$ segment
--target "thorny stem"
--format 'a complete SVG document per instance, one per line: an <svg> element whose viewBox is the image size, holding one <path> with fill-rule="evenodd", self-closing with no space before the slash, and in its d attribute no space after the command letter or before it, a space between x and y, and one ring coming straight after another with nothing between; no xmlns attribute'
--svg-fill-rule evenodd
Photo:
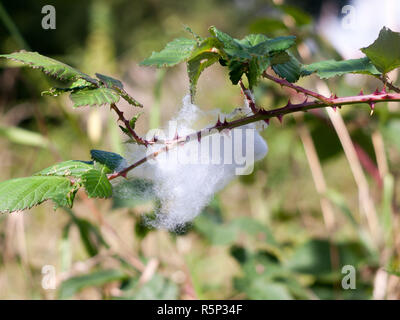
<svg viewBox="0 0 400 320"><path fill-rule="evenodd" d="M344 105L350 105L354 104L367 103L373 112L376 103L385 102L400 102L400 93L389 93L384 90L378 92L378 90L371 94L365 95L361 91L359 95L355 96L341 97L336 97L328 98L328 102L322 101L305 101L294 105L290 101L283 107L271 110L267 110L260 108L252 115L228 122L226 119L222 122L218 119L217 123L213 126L201 130L189 135L182 137L177 136L163 147L120 171L109 175L107 179L111 180L121 176L125 177L128 172L149 160L153 159L163 152L167 151L177 145L182 145L197 138L199 142L202 137L212 134L216 130L221 131L227 129L232 129L252 123L263 120L268 123L270 119L275 117L281 120L284 115L296 112L307 112L308 110L327 107L339 108ZM307 91L310 95L314 97L318 94L297 86L301 93Z"/></svg>
<svg viewBox="0 0 400 320"><path fill-rule="evenodd" d="M118 109L118 108L115 103L110 104L110 108L114 110L117 114L119 118L119 120L123 122L126 128L129 132L135 141L139 144L143 145L147 147L150 143L150 142L140 137L131 126L129 122L124 116L122 111Z"/></svg>
<svg viewBox="0 0 400 320"><path fill-rule="evenodd" d="M331 98L329 98L315 92L309 90L302 87L289 82L285 79L282 79L269 75L266 71L263 73L263 77L268 79L279 84L279 85L288 87L289 88L296 90L297 92L301 92L307 96L310 96L322 101L328 105L331 105Z"/></svg>
<svg viewBox="0 0 400 320"><path fill-rule="evenodd" d="M391 82L390 82L386 76L381 75L381 76L378 77L384 84L386 86L391 90L397 92L395 93L400 93L400 88L399 88L396 86Z"/></svg>
<svg viewBox="0 0 400 320"><path fill-rule="evenodd" d="M258 107L257 107L253 97L252 94L251 90L247 89L243 83L243 82L240 78L239 82L239 86L240 84L242 94L243 94L247 101L250 108L255 115L259 110ZM267 120L263 120L267 123L268 125L268 121Z"/></svg>
<svg viewBox="0 0 400 320"><path fill-rule="evenodd" d="M239 83L241 90L242 94L243 94L247 101L249 106L253 112L254 113L255 113L259 110L258 109L253 98L251 94L251 91L245 87L242 80L240 78Z"/></svg>

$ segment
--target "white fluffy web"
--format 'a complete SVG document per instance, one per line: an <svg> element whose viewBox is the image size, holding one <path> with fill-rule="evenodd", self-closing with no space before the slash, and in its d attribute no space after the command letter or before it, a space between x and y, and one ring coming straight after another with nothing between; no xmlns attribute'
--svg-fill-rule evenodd
<svg viewBox="0 0 400 320"><path fill-rule="evenodd" d="M196 139L180 146L174 147L167 152L161 153L155 158L130 171L127 178L142 178L153 182L153 191L161 203L156 212L155 220L148 221L153 227L177 230L195 218L207 204L215 193L220 190L236 176L234 175L250 173L255 161L262 159L267 154L268 148L266 142L259 134L256 125L248 125L240 128L221 133L217 132L202 138L200 142ZM190 97L186 96L183 100L183 105L176 118L169 122L167 130L155 133L158 138L172 139L176 133L181 137L194 132L201 127L210 127L217 122L218 112L203 112L196 106L190 103ZM147 147L131 144L126 149L126 158L128 163L133 163L161 148L160 144ZM240 110L247 113L251 110L246 106ZM155 132L149 132L146 138L151 139ZM232 117L234 114L222 116Z"/></svg>

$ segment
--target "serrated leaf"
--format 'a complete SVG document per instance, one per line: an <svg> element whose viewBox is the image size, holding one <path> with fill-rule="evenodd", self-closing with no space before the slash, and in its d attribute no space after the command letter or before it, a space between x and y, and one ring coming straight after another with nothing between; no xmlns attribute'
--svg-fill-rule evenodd
<svg viewBox="0 0 400 320"><path fill-rule="evenodd" d="M96 169L92 169L82 174L81 179L82 177L82 183L90 199L91 198L107 198L112 196L112 188L111 184L107 178L106 174L102 171Z"/></svg>
<svg viewBox="0 0 400 320"><path fill-rule="evenodd" d="M362 48L361 51L369 58L373 65L375 65L378 70L383 73L386 73L400 66L400 33L393 31L385 27L383 27L380 32L378 37L373 44L365 48Z"/></svg>
<svg viewBox="0 0 400 320"><path fill-rule="evenodd" d="M50 199L59 204L67 204L68 200L62 201L62 199L67 199L74 190L74 188L68 178L52 176L33 176L35 177L18 178L5 181L0 183L0 212L11 212L28 209L45 201Z"/></svg>
<svg viewBox="0 0 400 320"><path fill-rule="evenodd" d="M247 48L240 43L240 40L235 39L229 35L219 30L213 26L209 28L210 33L213 35L220 41L224 51L228 56L243 59L251 59L251 55L249 53Z"/></svg>
<svg viewBox="0 0 400 320"><path fill-rule="evenodd" d="M307 74L306 70L302 70L302 65L294 56L290 55L288 55L289 59L287 62L281 63L275 63L274 59L272 59L272 68L276 74L283 78L292 83L297 81L300 77Z"/></svg>
<svg viewBox="0 0 400 320"><path fill-rule="evenodd" d="M42 170L35 174L35 176L67 176L80 177L84 173L94 168L93 163L75 160L69 160L64 162L58 163L54 165Z"/></svg>
<svg viewBox="0 0 400 320"><path fill-rule="evenodd" d="M284 51L288 49L294 45L296 37L294 36L288 36L284 37L279 37L267 40L258 44L248 50L253 54L261 55L261 56L273 53L275 52Z"/></svg>
<svg viewBox="0 0 400 320"><path fill-rule="evenodd" d="M218 61L220 57L220 55L216 53L210 52L205 52L188 61L187 70L188 68L188 74L190 82L190 92L193 103L196 92L196 88L199 78L201 74L205 69Z"/></svg>
<svg viewBox="0 0 400 320"><path fill-rule="evenodd" d="M108 88L116 87L122 89L123 89L123 85L121 81L112 77L97 73L96 72L96 77Z"/></svg>
<svg viewBox="0 0 400 320"><path fill-rule="evenodd" d="M68 65L51 58L38 54L40 53L34 52L20 51L9 54L4 54L0 55L2 57L14 60L25 64L31 67L40 69L46 73L57 78L61 80L72 81L77 80L81 78L85 79L89 81L95 79L92 79L87 75L72 67Z"/></svg>
<svg viewBox="0 0 400 320"><path fill-rule="evenodd" d="M191 34L195 39L198 44L202 42L200 41L203 41L202 37L201 37L194 32L189 26L185 25L184 28L184 30Z"/></svg>
<svg viewBox="0 0 400 320"><path fill-rule="evenodd" d="M101 105L115 103L119 101L120 97L116 92L110 89L106 88L84 88L84 89L72 92L70 95L71 100L74 102L74 107L87 106L87 105L91 106L96 105L100 106Z"/></svg>
<svg viewBox="0 0 400 320"><path fill-rule="evenodd" d="M140 65L151 66L155 66L159 68L164 67L170 67L188 59L190 56L192 51L196 44L195 40L184 38L177 38L167 44L165 48L159 52L153 52L151 56L140 63Z"/></svg>
<svg viewBox="0 0 400 320"><path fill-rule="evenodd" d="M41 95L56 96L68 92L73 92L81 90L87 88L97 88L94 84L83 79L77 79L79 80L73 82L69 87L64 88L54 87L42 92Z"/></svg>
<svg viewBox="0 0 400 320"><path fill-rule="evenodd" d="M114 87L114 90L125 100L130 104L137 107L143 108L143 105L127 93L124 89L119 89L121 88Z"/></svg>
<svg viewBox="0 0 400 320"><path fill-rule="evenodd" d="M96 271L89 274L72 277L62 282L58 294L58 299L65 299L70 297L87 287L94 286L101 286L107 283L120 280L127 278L126 274L119 270L106 270Z"/></svg>
<svg viewBox="0 0 400 320"><path fill-rule="evenodd" d="M250 62L248 66L248 70L247 70L246 74L249 84L249 88L252 89L256 86L258 81L258 77L260 76L263 71L262 69L261 71L256 58L253 58Z"/></svg>
<svg viewBox="0 0 400 320"><path fill-rule="evenodd" d="M201 74L206 68L210 66L216 62L220 59L220 51L221 45L219 41L215 38L207 38L197 45L193 50L190 58L187 65L188 74L190 82L190 90L192 101L193 103L196 90L197 83Z"/></svg>
<svg viewBox="0 0 400 320"><path fill-rule="evenodd" d="M246 66L242 63L238 61L232 60L229 64L229 76L231 81L234 85L238 84L238 83L242 76L247 70Z"/></svg>
<svg viewBox="0 0 400 320"><path fill-rule="evenodd" d="M96 73L97 78L100 80L103 85L110 89L112 89L117 93L125 100L130 104L142 108L143 106L141 103L136 100L131 96L124 90L122 82L119 80L102 74Z"/></svg>
<svg viewBox="0 0 400 320"><path fill-rule="evenodd" d="M247 47L253 47L265 41L269 40L270 39L266 36L262 34L249 34L244 38L240 40L238 42Z"/></svg>
<svg viewBox="0 0 400 320"><path fill-rule="evenodd" d="M113 171L125 163L126 161L122 156L116 153L100 150L93 149L90 152L92 159L106 166L109 170Z"/></svg>
<svg viewBox="0 0 400 320"><path fill-rule="evenodd" d="M340 61L330 60L314 63L309 65L303 66L302 70L309 72L316 72L318 76L322 79L332 78L330 77L339 76L348 73L360 73L376 75L380 73L371 62L367 57L357 59L353 59Z"/></svg>

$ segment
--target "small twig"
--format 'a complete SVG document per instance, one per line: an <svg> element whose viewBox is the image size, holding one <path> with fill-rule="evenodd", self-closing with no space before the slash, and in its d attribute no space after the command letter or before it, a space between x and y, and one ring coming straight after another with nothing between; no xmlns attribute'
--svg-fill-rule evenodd
<svg viewBox="0 0 400 320"><path fill-rule="evenodd" d="M254 114L258 113L258 109L252 95L251 91L245 87L242 80L240 78L239 82L239 86L240 84L242 94L244 95L247 101L249 106L253 113ZM267 124L268 124L268 120L264 120Z"/></svg>
<svg viewBox="0 0 400 320"><path fill-rule="evenodd" d="M311 96L329 105L332 103L332 98L325 97L325 96L299 86L289 82L287 80L278 78L271 75L270 75L265 71L262 76L282 86L285 86L292 89L296 90L297 92L301 92L307 96Z"/></svg>
<svg viewBox="0 0 400 320"><path fill-rule="evenodd" d="M253 98L250 90L246 88L241 79L239 81L239 86L240 84L242 94L244 95L247 101L249 106L253 112L254 113L255 113L259 110L258 109Z"/></svg>
<svg viewBox="0 0 400 320"><path fill-rule="evenodd" d="M387 86L390 90L397 92L395 93L400 93L400 88L399 88L393 84L393 83L388 80L388 78L383 76L384 75L379 76L378 79L382 81L386 87Z"/></svg>
<svg viewBox="0 0 400 320"><path fill-rule="evenodd" d="M124 116L122 111L117 108L116 104L112 103L110 106L110 108L114 110L117 114L119 118L119 120L123 122L126 128L129 132L135 141L139 144L143 145L147 147L150 143L150 142L140 137L131 126L129 122Z"/></svg>

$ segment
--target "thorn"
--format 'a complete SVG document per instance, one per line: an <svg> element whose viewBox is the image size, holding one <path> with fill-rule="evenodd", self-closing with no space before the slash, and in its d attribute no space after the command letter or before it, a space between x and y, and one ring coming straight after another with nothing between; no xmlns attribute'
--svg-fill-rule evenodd
<svg viewBox="0 0 400 320"><path fill-rule="evenodd" d="M283 115L278 115L277 117L280 123L282 124L283 119Z"/></svg>
<svg viewBox="0 0 400 320"><path fill-rule="evenodd" d="M224 126L228 125L228 122L225 117L223 124Z"/></svg>
<svg viewBox="0 0 400 320"><path fill-rule="evenodd" d="M154 135L152 140L153 142L157 142L158 141L158 137L155 135Z"/></svg>
<svg viewBox="0 0 400 320"><path fill-rule="evenodd" d="M292 107L292 105L290 98L285 106L285 108L289 108L291 105Z"/></svg>
<svg viewBox="0 0 400 320"><path fill-rule="evenodd" d="M372 93L375 95L380 95L381 92L380 92L378 88Z"/></svg>
<svg viewBox="0 0 400 320"><path fill-rule="evenodd" d="M385 85L384 85L381 92L382 94L386 94L387 93Z"/></svg>
<svg viewBox="0 0 400 320"><path fill-rule="evenodd" d="M267 125L269 125L270 121L270 118L264 120Z"/></svg>
<svg viewBox="0 0 400 320"><path fill-rule="evenodd" d="M336 113L337 107L336 106L332 106L332 108Z"/></svg>
<svg viewBox="0 0 400 320"><path fill-rule="evenodd" d="M268 111L263 108L259 108L257 112L257 113L262 114L266 114L267 112Z"/></svg>
<svg viewBox="0 0 400 320"><path fill-rule="evenodd" d="M371 102L370 101L369 105L371 109L370 116L372 116L374 111L375 105L375 103Z"/></svg>
<svg viewBox="0 0 400 320"><path fill-rule="evenodd" d="M125 178L127 178L127 173L122 173L121 176Z"/></svg>
<svg viewBox="0 0 400 320"><path fill-rule="evenodd" d="M218 118L215 126L217 127L221 126L220 116L218 114Z"/></svg>
<svg viewBox="0 0 400 320"><path fill-rule="evenodd" d="M306 96L304 101L301 103L304 104L308 102L308 96Z"/></svg>
<svg viewBox="0 0 400 320"><path fill-rule="evenodd" d="M198 132L197 133L197 139L200 144L201 136L201 131L200 131Z"/></svg>
<svg viewBox="0 0 400 320"><path fill-rule="evenodd" d="M358 95L361 96L363 96L364 95L363 90L364 89L361 89Z"/></svg>
<svg viewBox="0 0 400 320"><path fill-rule="evenodd" d="M179 138L177 130L174 137L174 140L178 140Z"/></svg>

